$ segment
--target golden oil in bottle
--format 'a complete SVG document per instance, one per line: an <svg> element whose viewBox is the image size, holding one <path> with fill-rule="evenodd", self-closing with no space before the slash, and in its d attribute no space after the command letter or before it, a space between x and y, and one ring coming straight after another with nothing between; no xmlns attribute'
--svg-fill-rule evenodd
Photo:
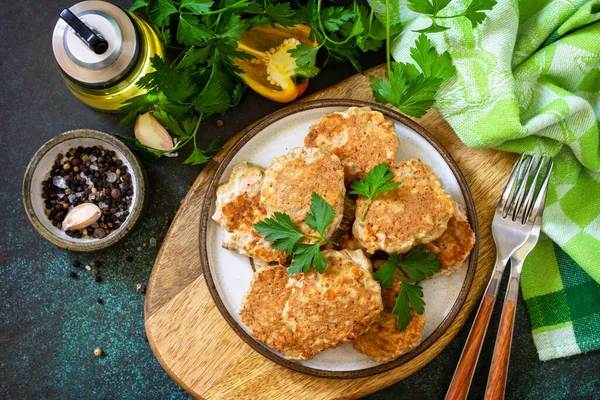
<svg viewBox="0 0 600 400"><path fill-rule="evenodd" d="M94 0L81 2L63 11L54 31L53 40L53 48L56 59L61 69L64 81L75 96L87 105L100 110L115 111L127 100L146 91L136 86L137 81L147 73L152 71L150 58L156 55L162 56L163 48L158 36L146 22L133 14L105 1Z"/></svg>

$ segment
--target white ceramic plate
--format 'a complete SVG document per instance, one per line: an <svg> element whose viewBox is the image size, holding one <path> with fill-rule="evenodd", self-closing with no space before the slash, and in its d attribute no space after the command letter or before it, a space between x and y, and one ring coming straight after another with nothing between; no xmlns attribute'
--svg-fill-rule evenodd
<svg viewBox="0 0 600 400"><path fill-rule="evenodd" d="M232 167L240 162L247 161L266 167L275 158L285 154L294 147L301 147L311 125L325 114L344 110L353 105L364 106L368 104L352 101L320 101L316 103L303 103L273 114L248 132L228 153L215 175L207 202L204 206L201 233L201 248L206 278L219 308L228 321L243 338L256 349L278 362L293 369L318 375L341 377L365 376L392 368L413 357L437 339L451 322L462 304L472 280L475 265L472 254L459 271L449 276L442 276L422 282L427 317L421 345L408 355L386 364L381 364L354 350L350 343L323 351L310 360L302 361L284 360L281 354L254 340L240 320L238 310L243 297L250 285L253 271L248 258L222 248L223 229L210 219L215 210L215 190L217 185L228 181ZM446 152L444 156L438 150L444 151L437 142L433 142L424 129L401 115L368 103L371 108L381 111L394 121L400 144L396 161L418 158L430 165L439 178L444 188L456 201L467 209L471 224L475 231L474 210L466 184L457 167Z"/></svg>

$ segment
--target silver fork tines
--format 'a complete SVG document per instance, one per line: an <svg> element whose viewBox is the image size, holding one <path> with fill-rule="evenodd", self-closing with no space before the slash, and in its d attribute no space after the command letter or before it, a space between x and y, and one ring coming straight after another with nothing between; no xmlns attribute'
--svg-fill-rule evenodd
<svg viewBox="0 0 600 400"><path fill-rule="evenodd" d="M548 185L553 165L553 160L550 158L547 166L545 176L534 200L530 200L533 204L528 205L527 212L523 218L523 222L527 221L527 223L541 223L541 218L545 203ZM544 157L540 161L538 169L538 173L536 173L535 179L537 180L539 171L541 168ZM535 180L530 189L530 191L536 190Z"/></svg>
<svg viewBox="0 0 600 400"><path fill-rule="evenodd" d="M516 193L511 200L511 202L509 203L507 215L510 215L513 221L516 221L516 217L522 205L525 192L528 183L530 171L533 164L533 157L527 156L526 157L523 162L526 163L526 167L523 167L519 175L518 186Z"/></svg>
<svg viewBox="0 0 600 400"><path fill-rule="evenodd" d="M501 212L504 217L507 212L506 206L512 198L517 184L517 180L519 176L521 169L521 165L526 154L521 154L520 158L517 161L513 167L510 177L507 183L497 206L497 211Z"/></svg>

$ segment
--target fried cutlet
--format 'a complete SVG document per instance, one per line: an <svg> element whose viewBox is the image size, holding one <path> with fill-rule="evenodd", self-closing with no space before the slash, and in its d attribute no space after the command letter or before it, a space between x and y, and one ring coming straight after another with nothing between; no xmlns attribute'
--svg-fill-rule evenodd
<svg viewBox="0 0 600 400"><path fill-rule="evenodd" d="M316 147L332 152L338 156L344 167L346 185L349 187L354 180L363 178L373 167L384 162L389 164L393 162L399 145L399 140L392 121L385 118L381 112L373 111L367 107L350 107L348 110L324 115L321 119L312 125L304 141L305 147Z"/></svg>
<svg viewBox="0 0 600 400"><path fill-rule="evenodd" d="M326 250L322 252L329 265L323 274L319 274L312 270L304 275L295 285L282 314L284 322L298 338L302 356L310 358L324 349L336 347L363 334L373 322L377 320L383 309L380 286L372 277L369 271L370 263L361 250L351 251Z"/></svg>
<svg viewBox="0 0 600 400"><path fill-rule="evenodd" d="M267 215L265 208L260 204L260 192L264 177L264 171L262 167L248 162L243 162L233 167L229 181L219 186L217 190L216 210L212 218L225 229L223 247L268 263L275 262L283 264L287 258L285 253L272 248L270 243L265 240L254 228L254 224L263 220Z"/></svg>
<svg viewBox="0 0 600 400"><path fill-rule="evenodd" d="M295 275L291 276L287 274L286 268L279 266L268 266L258 269L254 274L249 289L242 301L239 312L241 320L248 328L255 338L268 346L282 353L286 358L295 359L302 359L295 335L282 321L282 311L292 291L293 286L299 276Z"/></svg>
<svg viewBox="0 0 600 400"><path fill-rule="evenodd" d="M462 207L457 204L455 214L448 222L447 228L441 236L427 245L425 250L435 253L440 263L440 271L434 276L442 274L447 276L460 268L469 255L475 243L475 235L469 224L464 211Z"/></svg>
<svg viewBox="0 0 600 400"><path fill-rule="evenodd" d="M304 233L311 234L316 234L305 222L306 215L310 210L312 192L315 192L334 208L334 219L325 232L326 237L331 237L339 226L343 215L344 200L345 192L343 168L337 155L314 148L294 148L286 155L274 159L265 171L265 179L261 192L261 201L270 217L276 212L288 214L296 226Z"/></svg>
<svg viewBox="0 0 600 400"><path fill-rule="evenodd" d="M383 363L391 361L411 351L421 343L421 338L425 323L425 314L420 315L411 309L412 320L402 332L398 332L397 317L392 312L401 289L401 281L396 277L392 286L388 288L382 289L382 297L384 306L384 310L376 322L369 327L367 331L352 342L354 349L368 356L374 360ZM379 260L374 263L376 268L386 261Z"/></svg>
<svg viewBox="0 0 600 400"><path fill-rule="evenodd" d="M366 205L366 198L359 196L357 201L356 214L356 219L353 225L353 234L360 243L371 254L378 250L382 250L388 253L406 253L416 245L429 243L441 236L446 229L448 221L454 214L454 200L443 189L438 178L429 166L416 159L392 164L390 168L394 175L391 181L400 182L400 186L380 194L373 199L363 220L363 212Z"/></svg>

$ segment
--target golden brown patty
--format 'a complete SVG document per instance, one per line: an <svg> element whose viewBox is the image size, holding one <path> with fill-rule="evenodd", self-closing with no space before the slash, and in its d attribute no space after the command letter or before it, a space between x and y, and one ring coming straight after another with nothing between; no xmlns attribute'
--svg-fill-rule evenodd
<svg viewBox="0 0 600 400"><path fill-rule="evenodd" d="M297 359L301 357L295 336L292 332L283 322L281 315L285 305L292 291L293 285L298 276L287 275L286 268L279 266L260 268L254 273L250 287L241 304L239 314L243 323L247 326L254 337L268 346L280 352L287 358Z"/></svg>
<svg viewBox="0 0 600 400"><path fill-rule="evenodd" d="M233 167L229 181L219 186L217 190L216 210L212 219L224 228L225 232L223 244L224 248L267 262L285 263L287 257L285 253L272 248L270 243L264 240L252 226L267 217L265 208L260 204L260 192L264 177L263 167L250 163L244 162Z"/></svg>
<svg viewBox="0 0 600 400"><path fill-rule="evenodd" d="M454 216L449 219L446 231L438 238L426 246L427 251L435 253L440 262L441 269L437 274L450 274L456 271L463 263L471 252L475 242L475 235L468 222L465 213L459 205L456 205L456 211Z"/></svg>
<svg viewBox="0 0 600 400"><path fill-rule="evenodd" d="M353 234L367 250L371 254L378 250L382 250L388 253L405 253L418 244L426 244L438 238L446 229L448 221L454 214L454 201L443 189L437 177L428 165L422 163L418 158L390 165L390 170L394 173L393 181L402 183L398 187L383 193L373 199L363 221L361 217L367 200L360 195L357 201L356 218L353 227Z"/></svg>
<svg viewBox="0 0 600 400"><path fill-rule="evenodd" d="M374 111L367 107L351 107L347 111L323 115L321 119L311 126L310 130L304 141L306 147L316 147L333 152L339 157L344 167L346 185L348 186L355 180L364 177L372 168L381 163L392 163L399 145L399 141L392 121L386 119L380 112Z"/></svg>
<svg viewBox="0 0 600 400"><path fill-rule="evenodd" d="M274 159L265 172L265 180L261 192L261 200L270 217L276 212L282 212L288 214L301 231L310 234L316 233L304 223L306 215L310 210L312 192L316 192L334 208L334 221L326 228L325 236L330 237L339 226L343 213L345 190L343 179L343 168L338 157L333 154L313 148L293 148L287 155Z"/></svg>
<svg viewBox="0 0 600 400"><path fill-rule="evenodd" d="M368 356L374 360L383 363L391 361L411 351L420 344L425 322L425 314L420 315L411 309L412 320L402 332L398 332L397 320L397 316L392 313L398 295L401 289L401 281L396 277L393 284L390 288L382 289L382 294L384 310L377 321L362 335L357 338L352 342L354 349Z"/></svg>
<svg viewBox="0 0 600 400"><path fill-rule="evenodd" d="M282 314L284 322L298 338L303 358L310 358L320 351L331 348L360 336L379 316L383 309L380 286L372 277L370 272L360 266L357 260L366 267L370 267L370 263L360 250L354 252L326 250L323 254L329 264L324 274L318 274L313 270L305 274L295 285Z"/></svg>

